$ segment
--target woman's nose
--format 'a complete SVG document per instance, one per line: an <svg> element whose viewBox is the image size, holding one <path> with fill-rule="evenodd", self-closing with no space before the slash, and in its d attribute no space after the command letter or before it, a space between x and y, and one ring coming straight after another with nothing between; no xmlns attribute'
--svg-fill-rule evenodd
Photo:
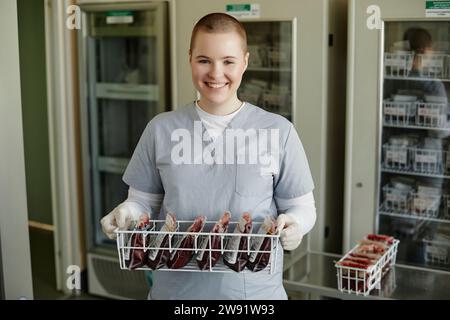
<svg viewBox="0 0 450 320"><path fill-rule="evenodd" d="M223 73L223 71L219 63L212 63L209 72L209 76L212 78L216 78L220 77Z"/></svg>

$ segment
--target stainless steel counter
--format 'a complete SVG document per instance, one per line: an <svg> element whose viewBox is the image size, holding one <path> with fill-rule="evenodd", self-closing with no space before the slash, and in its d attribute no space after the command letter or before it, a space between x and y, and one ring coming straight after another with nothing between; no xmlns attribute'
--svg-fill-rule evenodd
<svg viewBox="0 0 450 320"><path fill-rule="evenodd" d="M381 290L374 289L369 296L365 296L344 293L337 290L336 268L334 267L335 261L339 260L340 256L338 255L316 252L309 252L290 265L285 271L284 278L285 276L284 285L288 294L294 294L300 292L341 299L400 299L404 300L409 299L450 299L450 274L439 271L421 269L403 265L395 265L382 280L381 286Z"/></svg>

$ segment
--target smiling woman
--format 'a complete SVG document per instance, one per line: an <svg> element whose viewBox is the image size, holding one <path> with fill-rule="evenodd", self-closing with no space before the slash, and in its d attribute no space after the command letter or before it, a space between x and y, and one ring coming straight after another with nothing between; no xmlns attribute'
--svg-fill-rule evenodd
<svg viewBox="0 0 450 320"><path fill-rule="evenodd" d="M230 114L238 109L241 105L236 93L241 83L242 77L248 65L249 54L247 50L245 29L236 19L222 14L214 13L204 17L198 22L194 28L191 39L191 45L189 54L192 73L192 80L201 97L198 104L202 109L211 114L220 115L225 115Z"/></svg>
<svg viewBox="0 0 450 320"><path fill-rule="evenodd" d="M247 221L261 222L268 217L277 223L280 230L280 244L286 250L293 250L299 246L303 236L311 230L315 221L315 210L312 192L314 186L305 153L295 128L286 118L266 111L247 102L238 100L237 92L249 60L245 31L242 26L235 18L223 13L214 13L204 17L197 22L192 35L189 57L193 83L201 95L200 99L171 112L160 114L151 120L144 131L124 174L123 180L130 188L128 199L102 219L103 231L113 238L115 228L126 229L143 211L151 212L151 219L163 220L173 212L177 220L194 220L201 215L212 221L219 221L224 211L230 212L230 219L236 221L246 212ZM212 273L207 270L189 270L199 272L154 272L154 283L149 295L150 299L288 299L282 284L283 262L283 251L277 250L272 274L253 271L245 275L243 268L235 268L235 262L223 263L225 267L238 272ZM239 259L240 266L245 266L246 255ZM162 201L152 201L157 195Z"/></svg>

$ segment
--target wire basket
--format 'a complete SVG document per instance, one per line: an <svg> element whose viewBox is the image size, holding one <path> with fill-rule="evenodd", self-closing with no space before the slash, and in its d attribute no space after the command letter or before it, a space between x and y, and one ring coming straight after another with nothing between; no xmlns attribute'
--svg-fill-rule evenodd
<svg viewBox="0 0 450 320"><path fill-rule="evenodd" d="M430 218L437 218L439 214L439 210L441 202L441 195L436 195L420 193L413 193L411 203L411 211L413 215Z"/></svg>
<svg viewBox="0 0 450 320"><path fill-rule="evenodd" d="M347 259L359 246L358 244L336 263L338 288L342 292L367 296L374 289L381 289L381 280L396 262L396 256L399 242L396 238L383 255L379 258L375 264L371 265L366 269L339 265L339 263Z"/></svg>
<svg viewBox="0 0 450 320"><path fill-rule="evenodd" d="M444 103L417 102L416 103L417 114L416 119L416 125L419 126L437 128L444 128L448 127L448 104Z"/></svg>
<svg viewBox="0 0 450 320"><path fill-rule="evenodd" d="M445 78L448 79L450 78L450 55L447 55L446 59Z"/></svg>
<svg viewBox="0 0 450 320"><path fill-rule="evenodd" d="M425 252L424 250L425 257L425 261L430 264L437 265L450 265L450 248L448 244L441 244L434 241L424 239L425 247Z"/></svg>
<svg viewBox="0 0 450 320"><path fill-rule="evenodd" d="M418 64L420 67L420 72L421 76L425 77L434 78L444 78L446 75L446 62L449 56L445 54L435 53L427 53L425 54L417 54Z"/></svg>
<svg viewBox="0 0 450 320"><path fill-rule="evenodd" d="M450 220L450 195L443 195L443 202L444 206L443 217L445 219Z"/></svg>
<svg viewBox="0 0 450 320"><path fill-rule="evenodd" d="M412 147L409 149L411 150L413 165L413 170L416 172L434 174L442 174L444 167L443 154L442 150L438 149L428 149Z"/></svg>
<svg viewBox="0 0 450 320"><path fill-rule="evenodd" d="M394 101L390 99L383 100L384 114L384 123L388 125L398 125L403 126L408 125L414 123L414 119L416 114L416 106L415 102Z"/></svg>
<svg viewBox="0 0 450 320"><path fill-rule="evenodd" d="M121 269L129 270L126 263L129 259L131 250L141 250L144 254L148 256L152 250L168 250L171 255L175 251L189 252L192 255L189 262L184 267L177 269L172 269L166 265L156 270L167 271L200 272L222 272L229 273L236 272L223 263L223 254L227 252L245 252L250 260L261 254L265 254L269 255L267 266L262 270L257 273L262 273L273 274L276 270L279 242L279 232L273 235L256 233L245 234L241 233L234 233L188 232L179 230L186 230L194 221L176 221L177 226L176 231L158 231L165 221L163 220L151 220L149 230L143 231L127 230L115 230L117 237L117 247ZM247 250L231 250L227 249L227 244L231 241L235 241L239 242L243 238L247 238ZM185 235L192 236L194 240L192 248L179 248L177 244L182 240ZM205 254L209 255L208 264L204 270L200 269L196 261L199 254ZM253 249L257 243L263 243L265 240L270 242L269 250ZM136 237L141 237L142 246L135 246L131 245L130 241L133 235ZM205 222L203 230L210 230L217 222ZM211 243L220 236L220 246L217 248L211 248ZM163 247L158 241L155 241L158 237L163 238L167 236L168 240ZM213 267L212 256L220 252L220 257L217 263ZM228 226L228 230L233 230L239 222L229 222ZM253 230L258 230L262 222L257 222L253 221ZM132 270L154 270L145 265ZM244 268L240 273L253 273L254 271Z"/></svg>
<svg viewBox="0 0 450 320"><path fill-rule="evenodd" d="M383 152L384 156L383 161L383 167L387 169L401 170L405 170L410 169L411 165L409 147L405 146L400 146L387 144L383 144Z"/></svg>
<svg viewBox="0 0 450 320"><path fill-rule="evenodd" d="M408 77L412 69L414 57L414 53L385 53L384 56L385 75L393 77Z"/></svg>
<svg viewBox="0 0 450 320"><path fill-rule="evenodd" d="M383 210L388 212L392 212L406 214L410 213L411 194L411 190L402 190L397 188L393 188L388 184L382 187L384 196L384 200L382 206Z"/></svg>

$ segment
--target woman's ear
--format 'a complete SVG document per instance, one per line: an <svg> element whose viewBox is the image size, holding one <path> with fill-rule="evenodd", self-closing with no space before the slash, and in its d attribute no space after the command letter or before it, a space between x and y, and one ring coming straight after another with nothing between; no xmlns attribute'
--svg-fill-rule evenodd
<svg viewBox="0 0 450 320"><path fill-rule="evenodd" d="M247 51L244 57L245 66L244 70L246 70L248 66L249 56L251 54Z"/></svg>
<svg viewBox="0 0 450 320"><path fill-rule="evenodd" d="M192 52L190 48L188 53L189 55L189 64L191 62L192 56Z"/></svg>

